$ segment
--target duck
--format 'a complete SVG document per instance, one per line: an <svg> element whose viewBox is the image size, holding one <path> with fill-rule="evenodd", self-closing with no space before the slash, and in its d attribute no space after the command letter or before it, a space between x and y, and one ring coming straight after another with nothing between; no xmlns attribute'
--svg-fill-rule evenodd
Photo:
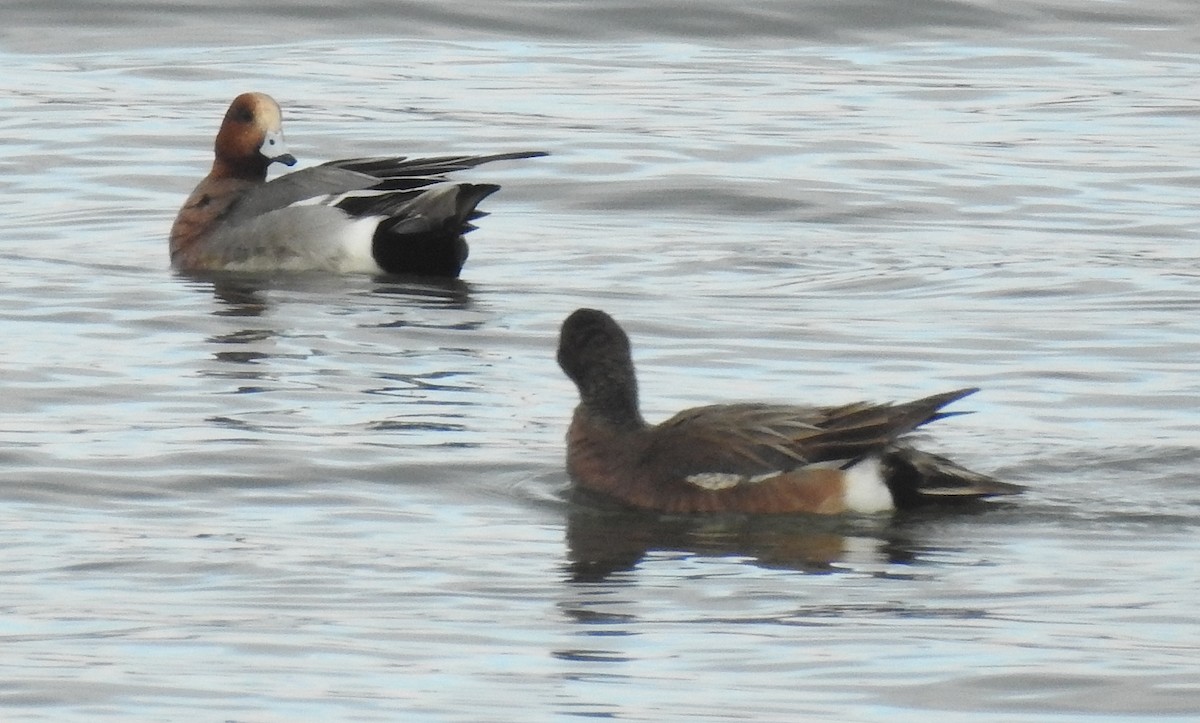
<svg viewBox="0 0 1200 723"><path fill-rule="evenodd" d="M852 403L836 406L808 406L771 403L729 403L689 408L657 424L648 424L641 414L629 336L607 312L581 307L562 322L557 352L558 365L578 389L579 399L567 432L566 467L573 486L632 508L671 515L718 513L767 514L879 514L937 503L954 503L1020 493L1026 488L967 469L942 456L916 449L905 437L918 427L961 412L942 412L946 406L979 390L962 388L903 403Z"/></svg>
<svg viewBox="0 0 1200 723"><path fill-rule="evenodd" d="M547 155L540 151L412 158L402 156L358 158L332 161L265 180L272 164L294 166L298 160L285 148L280 105L266 93L250 92L238 95L229 106L214 142L214 164L183 204L169 232L171 266L182 272L237 271L261 273L281 271L323 271L339 273L405 274L458 278L469 252L463 235L475 228L471 222L485 214L476 208L482 200L499 189L496 184L452 182L445 175L495 161L523 159Z"/></svg>

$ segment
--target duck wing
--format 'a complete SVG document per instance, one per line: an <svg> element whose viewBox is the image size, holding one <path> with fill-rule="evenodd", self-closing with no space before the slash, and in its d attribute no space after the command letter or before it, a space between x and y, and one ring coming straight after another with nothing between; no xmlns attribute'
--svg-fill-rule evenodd
<svg viewBox="0 0 1200 723"><path fill-rule="evenodd" d="M685 410L652 429L652 439L645 457L681 476L709 473L759 475L789 470L815 463L850 463L870 454L880 453L902 436L927 423L954 414L940 411L943 407L976 391L970 388L934 395L910 402L877 404L860 402L835 407L816 407L770 404L715 405Z"/></svg>
<svg viewBox="0 0 1200 723"><path fill-rule="evenodd" d="M334 197L357 191L385 192L404 191L422 188L446 181L446 174L471 168L489 162L543 156L545 152L516 152L479 156L446 156L426 158L386 157L343 159L289 173L247 190L224 218L227 223L238 223L287 206L324 197Z"/></svg>

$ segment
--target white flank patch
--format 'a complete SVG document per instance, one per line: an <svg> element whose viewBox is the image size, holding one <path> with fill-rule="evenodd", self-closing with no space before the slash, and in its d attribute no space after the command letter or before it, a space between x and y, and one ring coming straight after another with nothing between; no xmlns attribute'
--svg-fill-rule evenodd
<svg viewBox="0 0 1200 723"><path fill-rule="evenodd" d="M367 273L376 273L382 270L375 260L372 253L374 234L379 224L385 219L381 216L369 216L350 220L345 226L339 228L337 241L341 245L342 253L339 264L341 272L348 273L358 272Z"/></svg>
<svg viewBox="0 0 1200 723"><path fill-rule="evenodd" d="M883 479L880 458L872 456L859 462L845 471L844 484L844 504L848 510L863 513L875 513L893 510L895 506L891 493Z"/></svg>
<svg viewBox="0 0 1200 723"><path fill-rule="evenodd" d="M686 482L710 491L718 491L728 489L741 484L757 484L776 477L783 473L780 471L774 471L754 476L748 476L731 473L721 473L713 472L693 474L684 478Z"/></svg>
<svg viewBox="0 0 1200 723"><path fill-rule="evenodd" d="M732 488L741 482L746 478L742 475L727 473L698 473L686 477L684 481L707 490L716 491Z"/></svg>

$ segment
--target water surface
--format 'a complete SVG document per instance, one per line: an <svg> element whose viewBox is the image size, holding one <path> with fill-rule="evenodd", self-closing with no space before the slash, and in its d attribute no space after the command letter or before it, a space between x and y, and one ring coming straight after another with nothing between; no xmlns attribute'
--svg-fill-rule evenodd
<svg viewBox="0 0 1200 723"><path fill-rule="evenodd" d="M195 3L169 12L111 0L98 3L9 3L0 37L4 280L0 292L4 400L0 417L0 710L8 720L541 720L602 716L622 720L1096 720L1116 717L1191 720L1200 712L1196 626L1200 514L1200 301L1197 245L1196 22L1189 3L915 3L902 15L888 3L765 3L740 11L715 3L491 3L477 10L422 3L271 4ZM973 384L984 390L960 405L977 412L930 428L930 447L1032 489L1019 500L960 511L835 520L659 520L572 498L562 466L563 436L575 393L552 359L558 323L579 305L608 309L631 331L648 419L710 401L900 399ZM463 176L498 182L460 283L361 277L186 277L168 269L165 236L178 205L207 168L213 133L230 98L254 88L282 101L289 144L303 164L359 155L550 150L551 157L484 167Z"/></svg>

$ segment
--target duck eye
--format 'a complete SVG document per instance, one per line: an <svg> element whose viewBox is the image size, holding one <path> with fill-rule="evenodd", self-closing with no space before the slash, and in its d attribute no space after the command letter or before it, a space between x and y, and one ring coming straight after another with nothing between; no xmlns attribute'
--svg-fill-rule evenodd
<svg viewBox="0 0 1200 723"><path fill-rule="evenodd" d="M254 120L254 115L251 109L247 108L240 108L236 116L238 122L249 123Z"/></svg>

